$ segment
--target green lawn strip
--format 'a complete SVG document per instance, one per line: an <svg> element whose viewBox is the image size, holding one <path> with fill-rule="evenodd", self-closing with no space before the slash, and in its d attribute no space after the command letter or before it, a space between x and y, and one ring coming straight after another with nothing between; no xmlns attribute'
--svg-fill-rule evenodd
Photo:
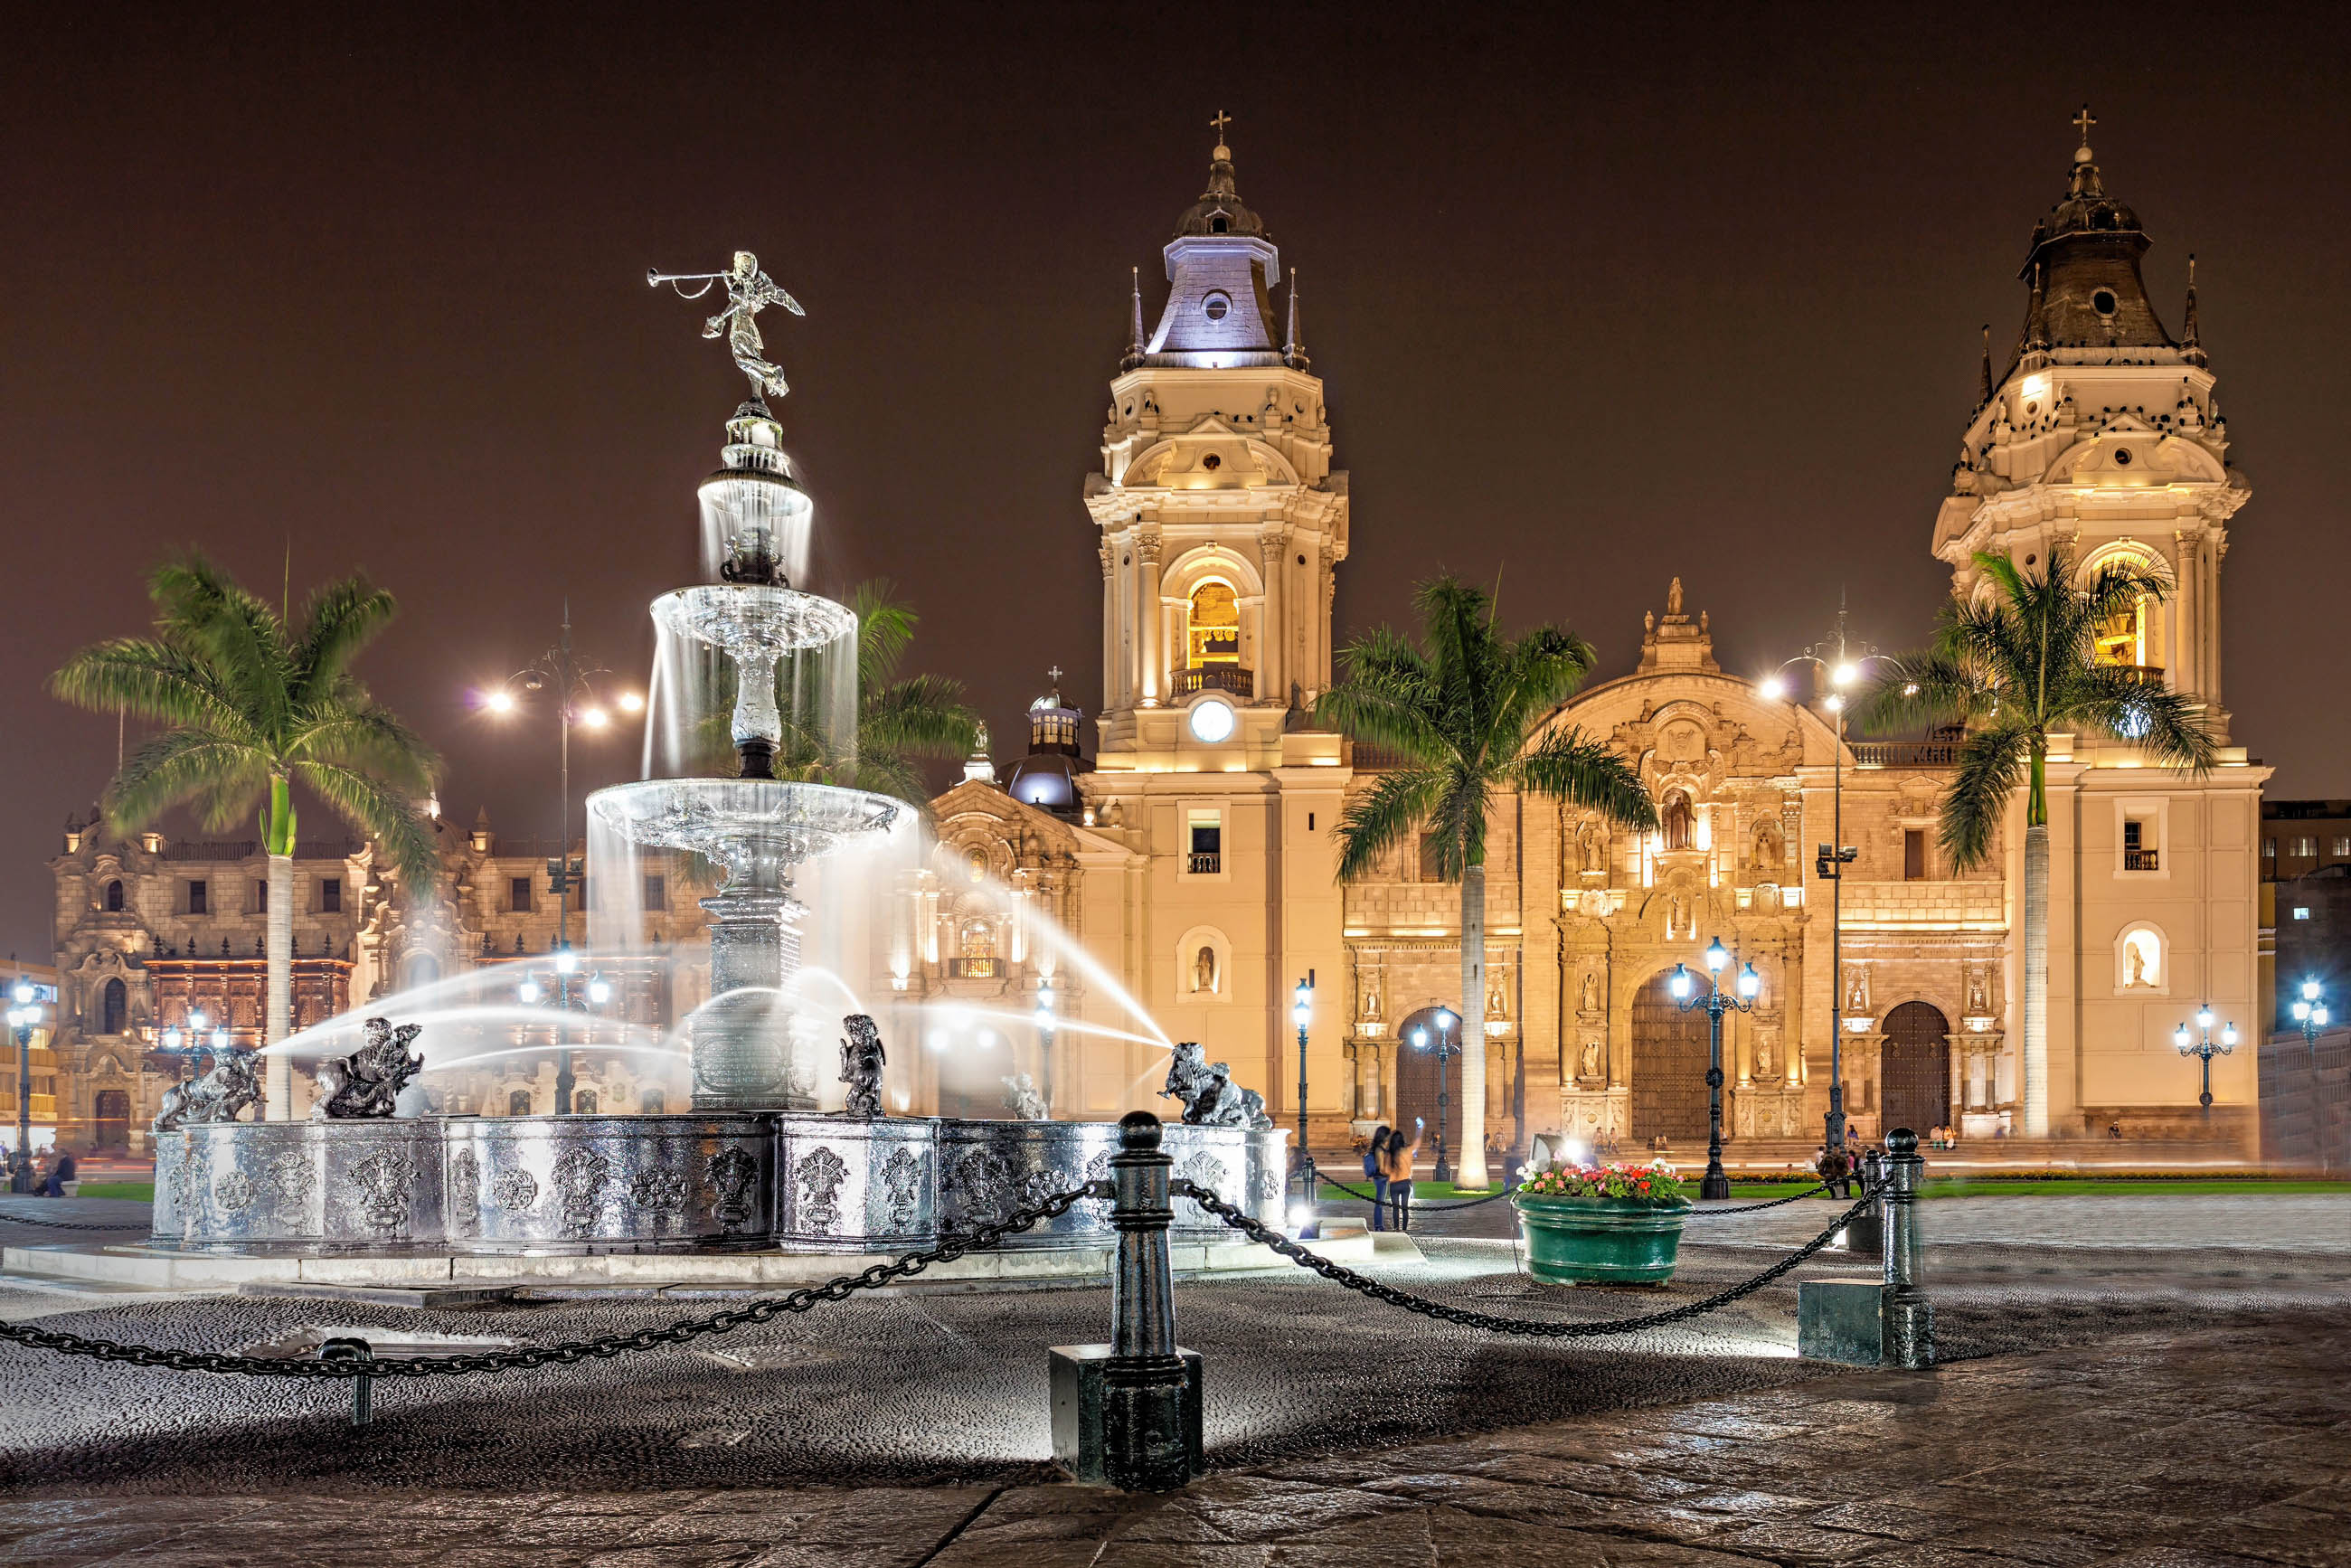
<svg viewBox="0 0 2351 1568"><path fill-rule="evenodd" d="M123 1182L101 1183L85 1181L78 1186L78 1196L83 1197L127 1199L152 1202L155 1195L152 1182L143 1183Z"/></svg>

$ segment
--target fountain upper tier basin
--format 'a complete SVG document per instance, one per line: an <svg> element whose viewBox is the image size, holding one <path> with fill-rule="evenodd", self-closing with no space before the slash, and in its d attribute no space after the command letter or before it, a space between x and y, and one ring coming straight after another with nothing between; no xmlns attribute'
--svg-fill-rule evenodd
<svg viewBox="0 0 2351 1568"><path fill-rule="evenodd" d="M829 646L858 630L854 612L836 601L787 588L747 583L717 583L678 590L655 599L650 610L656 622L672 633L722 649L737 659L769 662L802 651Z"/></svg>
<svg viewBox="0 0 2351 1568"><path fill-rule="evenodd" d="M885 796L826 785L763 779L687 778L646 780L607 788L590 795L587 805L593 821L635 845L678 849L704 856L726 869L730 887L741 881L763 887L794 865L830 852L851 840L887 830L904 810L901 803Z"/></svg>

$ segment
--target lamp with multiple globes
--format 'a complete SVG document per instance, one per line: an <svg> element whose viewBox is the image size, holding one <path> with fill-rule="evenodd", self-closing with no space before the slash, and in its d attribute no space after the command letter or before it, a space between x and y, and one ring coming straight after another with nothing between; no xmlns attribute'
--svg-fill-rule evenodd
<svg viewBox="0 0 2351 1568"><path fill-rule="evenodd" d="M17 1043L17 1134L14 1152L16 1170L12 1173L12 1184L16 1191L30 1191L31 1158L30 1140L32 1085L30 1047L31 1034L44 1014L37 988L28 976L20 975L10 990L11 1005L5 1018Z"/></svg>
<svg viewBox="0 0 2351 1568"><path fill-rule="evenodd" d="M2300 986L2300 994L2291 1006L2291 1014L2305 1041L2314 1120L2314 1135L2321 1174L2331 1174L2331 1148L2327 1137L2327 1112L2325 1098L2318 1093L2317 1037L2330 1024L2330 1011L2325 1001L2323 988L2317 978L2306 977Z"/></svg>
<svg viewBox="0 0 2351 1568"><path fill-rule="evenodd" d="M567 942L559 942L550 957L556 979L552 988L553 1006L559 1011L600 1009L609 1005L614 995L614 985L600 970L591 973L574 994L573 978L580 968L580 955ZM555 1113L561 1115L572 1114L576 1077L572 1047L567 1043L559 1046L555 1103ZM517 986L516 998L527 1007L537 1007L549 999L550 987L536 973L526 973Z"/></svg>
<svg viewBox="0 0 2351 1568"><path fill-rule="evenodd" d="M1870 645L1848 641L1846 612L1841 601L1834 637L1806 649L1756 683L1759 695L1769 702L1796 702L1786 673L1797 664L1810 664L1815 673L1815 691L1820 707L1834 717L1835 737L1833 762L1833 841L1818 846L1816 878L1829 883L1832 901L1830 982L1833 1008L1841 1007L1841 901L1843 871L1858 858L1857 847L1842 844L1842 789L1847 693L1865 677L1872 664L1893 664ZM1842 1068L1842 1028L1832 1028L1829 1105L1825 1116L1825 1141L1831 1151L1843 1151L1845 1138L1844 1084ZM1830 688L1823 695L1818 692L1821 682ZM1915 695L1916 685L1906 689Z"/></svg>
<svg viewBox="0 0 2351 1568"><path fill-rule="evenodd" d="M1761 978L1751 963L1742 966L1734 981L1734 995L1726 995L1720 978L1732 956L1717 937L1702 954L1709 982L1707 994L1698 995L1696 977L1683 965L1677 964L1668 977L1668 993L1682 1011L1703 1006L1708 1014L1709 1028L1709 1067L1707 1077L1709 1092L1709 1142L1708 1168L1700 1185L1702 1199L1729 1198L1731 1190L1721 1163L1722 1132L1722 1019L1726 1010L1750 1011L1761 990Z"/></svg>
<svg viewBox="0 0 2351 1568"><path fill-rule="evenodd" d="M2188 1025L2183 1022L2176 1029L2173 1038L2175 1045L2183 1056L2193 1055L2201 1059L2202 1085L2199 1102L2208 1121L2213 1098L2210 1089L2210 1063L2215 1055L2231 1054L2240 1038L2233 1021L2224 1025L2217 1043L2211 1035L2216 1015L2209 1004L2199 1006L2195 1017L2198 1033L2192 1040Z"/></svg>
<svg viewBox="0 0 2351 1568"><path fill-rule="evenodd" d="M1296 1106L1297 1130L1294 1166L1299 1186L1298 1203L1291 1207L1291 1227L1301 1234L1320 1234L1314 1221L1318 1178L1308 1145L1308 1049L1314 990L1311 974L1298 983L1293 993L1292 1019L1295 1027L1299 1051L1299 1072Z"/></svg>
<svg viewBox="0 0 2351 1568"><path fill-rule="evenodd" d="M1448 1009L1439 1007L1432 1016L1437 1028L1433 1040L1426 1026L1413 1030L1412 1042L1416 1050L1434 1053L1438 1066L1439 1092L1434 1178L1439 1182L1450 1182L1453 1173L1445 1135L1449 1115L1448 1061L1464 1049L1455 1030L1460 1019Z"/></svg>

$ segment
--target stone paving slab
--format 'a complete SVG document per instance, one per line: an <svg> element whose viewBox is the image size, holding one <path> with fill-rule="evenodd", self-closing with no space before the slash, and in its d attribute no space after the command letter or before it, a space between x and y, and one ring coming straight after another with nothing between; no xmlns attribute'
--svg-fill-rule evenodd
<svg viewBox="0 0 2351 1568"><path fill-rule="evenodd" d="M463 1564L469 1568L1750 1568L1758 1564L1864 1564L1875 1568L2345 1568L2351 1557L2351 1330L2335 1314L2304 1313L2185 1335L2138 1335L1907 1374L1860 1372L1736 1396L1224 1472L1170 1497L1134 1497L1050 1481L853 1488L563 1489L553 1476L505 1492L375 1489L356 1455L348 1498L298 1491L167 1497L24 1497L0 1503L0 1563L33 1568Z"/></svg>

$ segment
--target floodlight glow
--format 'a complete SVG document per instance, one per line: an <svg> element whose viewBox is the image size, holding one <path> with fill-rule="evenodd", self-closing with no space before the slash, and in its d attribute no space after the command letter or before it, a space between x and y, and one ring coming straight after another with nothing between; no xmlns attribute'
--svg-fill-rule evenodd
<svg viewBox="0 0 2351 1568"><path fill-rule="evenodd" d="M1694 988L1694 980L1685 966L1677 964L1668 981L1669 993L1677 1000L1686 1000L1691 996Z"/></svg>
<svg viewBox="0 0 2351 1568"><path fill-rule="evenodd" d="M13 996L16 1002L21 1006L31 1003L36 998L36 988L28 977L20 977L13 985Z"/></svg>
<svg viewBox="0 0 2351 1568"><path fill-rule="evenodd" d="M2199 1028L2210 1030L2215 1020L2215 1015L2209 1006L2200 1007L2196 1016L2196 1020Z"/></svg>
<svg viewBox="0 0 2351 1568"><path fill-rule="evenodd" d="M2314 978L2305 978L2302 985L2302 993L2304 999L2315 1001L2321 994L2320 983Z"/></svg>
<svg viewBox="0 0 2351 1568"><path fill-rule="evenodd" d="M601 707L590 707L581 711L580 716L580 721L590 728L601 728L609 723L609 714Z"/></svg>
<svg viewBox="0 0 2351 1568"><path fill-rule="evenodd" d="M554 957L554 964L559 973L568 975L574 973L579 966L579 959L576 950L566 945L558 948Z"/></svg>
<svg viewBox="0 0 2351 1568"><path fill-rule="evenodd" d="M639 694L632 691L621 694L616 699L617 705L622 711L633 714L643 711L645 706L644 697Z"/></svg>
<svg viewBox="0 0 2351 1568"><path fill-rule="evenodd" d="M587 988L589 1000L594 1005L601 1006L609 1001L611 991L611 984L600 973L591 977Z"/></svg>
<svg viewBox="0 0 2351 1568"><path fill-rule="evenodd" d="M1844 700L1841 695L1833 692L1823 701L1822 706L1831 713L1841 712L1844 706Z"/></svg>
<svg viewBox="0 0 2351 1568"><path fill-rule="evenodd" d="M1729 961L1729 955L1717 937L1704 953L1704 962L1710 972L1719 974Z"/></svg>
<svg viewBox="0 0 2351 1568"><path fill-rule="evenodd" d="M517 706L516 698L509 691L500 688L486 692L481 698L482 706L492 713L505 715L513 712Z"/></svg>
<svg viewBox="0 0 2351 1568"><path fill-rule="evenodd" d="M1760 977L1750 963L1743 967L1739 977L1737 984L1739 992L1743 998L1752 1000L1760 992Z"/></svg>
<svg viewBox="0 0 2351 1568"><path fill-rule="evenodd" d="M2232 1021L2223 1027L2221 1038L2224 1046L2233 1047L2238 1042L2239 1037L2238 1032Z"/></svg>
<svg viewBox="0 0 2351 1568"><path fill-rule="evenodd" d="M527 1005L536 1005L540 1001L542 993L541 987L534 977L524 981L517 987L517 995L520 1000Z"/></svg>
<svg viewBox="0 0 2351 1568"><path fill-rule="evenodd" d="M1786 691L1785 682L1778 674L1765 677L1758 685L1759 695L1768 701L1777 701L1782 698Z"/></svg>
<svg viewBox="0 0 2351 1568"><path fill-rule="evenodd" d="M2176 1048L2184 1052L2189 1049L2189 1038L2187 1027L2184 1024L2176 1029L2173 1038Z"/></svg>
<svg viewBox="0 0 2351 1568"><path fill-rule="evenodd" d="M1849 662L1837 664L1832 673L1832 684L1840 688L1849 686L1859 677L1858 666Z"/></svg>

